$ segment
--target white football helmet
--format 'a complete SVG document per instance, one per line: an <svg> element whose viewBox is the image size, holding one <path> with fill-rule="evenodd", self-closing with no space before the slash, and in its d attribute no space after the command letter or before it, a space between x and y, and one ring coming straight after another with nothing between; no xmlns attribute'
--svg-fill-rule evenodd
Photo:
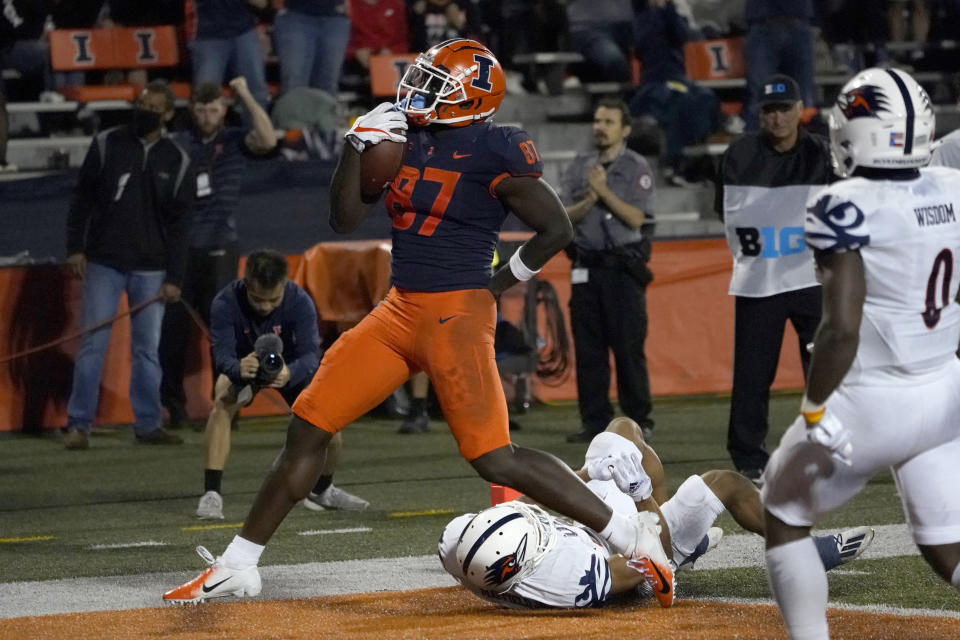
<svg viewBox="0 0 960 640"><path fill-rule="evenodd" d="M859 73L844 85L829 116L831 149L835 171L843 177L849 176L858 167L895 169L922 167L929 162L935 126L935 118L931 102L926 92L909 74L897 69L870 68Z"/></svg>
<svg viewBox="0 0 960 640"><path fill-rule="evenodd" d="M463 572L464 581L479 589L499 593L504 592L520 579L529 574L539 565L556 540L556 529L553 519L539 507L513 501L498 505L480 512L465 527L457 544L456 559Z"/></svg>

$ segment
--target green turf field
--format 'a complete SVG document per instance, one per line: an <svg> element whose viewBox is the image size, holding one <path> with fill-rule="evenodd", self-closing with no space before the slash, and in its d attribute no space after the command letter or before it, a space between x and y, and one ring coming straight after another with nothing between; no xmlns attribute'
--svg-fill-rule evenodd
<svg viewBox="0 0 960 640"><path fill-rule="evenodd" d="M89 451L66 451L57 437L10 436L0 437L0 582L196 570L202 566L193 549L202 543L218 554L236 533L264 473L278 451L283 438L285 419L244 419L234 436L233 453L224 476L225 521L199 521L192 515L202 488L201 434L186 430L184 447L136 446L128 429L94 433ZM362 513L312 512L298 506L288 517L265 552L261 564L270 565L363 558L434 554L440 529L454 514L489 506L489 488L457 454L455 444L442 422L434 420L429 434L404 436L396 435L397 421L364 419L346 430L344 453L335 483L371 501L371 507ZM656 447L666 467L671 491L689 474L731 466L725 448L728 398L719 396L656 399ZM938 580L917 555L859 561L831 578L831 601L960 611L960 595ZM574 405L549 407L539 406L517 419L524 428L513 435L516 443L547 449L574 466L582 462L584 445L566 443L563 436L580 428ZM749 568L684 573L679 595L730 598L769 598L763 569ZM903 517L890 474L876 478L857 499L821 525L825 527L903 523ZM772 445L798 410L799 396L782 393L771 400ZM369 533L302 536L304 531L369 528ZM151 542L166 545L90 550L91 545L116 545ZM729 534L743 533L726 514L717 522Z"/></svg>

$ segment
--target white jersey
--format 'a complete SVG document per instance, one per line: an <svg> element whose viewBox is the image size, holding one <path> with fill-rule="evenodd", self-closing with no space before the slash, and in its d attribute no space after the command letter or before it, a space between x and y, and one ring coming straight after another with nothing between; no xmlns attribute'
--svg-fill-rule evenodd
<svg viewBox="0 0 960 640"><path fill-rule="evenodd" d="M456 558L456 546L462 530L476 514L466 514L451 521L444 530L438 546L438 554L445 569L460 583L480 598L505 607L525 609L550 607L577 608L597 606L609 597L612 580L607 560L611 552L604 542L590 530L552 516L557 532L556 542L533 572L511 586L507 591L500 593L479 589L463 580L464 573Z"/></svg>
<svg viewBox="0 0 960 640"><path fill-rule="evenodd" d="M723 201L725 231L727 242L733 255L733 269L729 290L730 295L749 297L765 297L817 285L813 256L803 241L803 221L806 202L822 189L824 185L794 185L771 188L748 185L724 186Z"/></svg>
<svg viewBox="0 0 960 640"><path fill-rule="evenodd" d="M960 171L938 167L921 169L919 178L909 181L852 179L837 183L821 192L808 209L805 231L807 243L819 250L831 252L859 249L865 269L866 291L857 355L843 383L902 384L904 375L923 373L940 367L954 357L960 338L960 308L955 301L960 281Z"/></svg>
<svg viewBox="0 0 960 640"><path fill-rule="evenodd" d="M952 132L941 139L935 142L930 162L930 166L943 166L960 169L960 129Z"/></svg>

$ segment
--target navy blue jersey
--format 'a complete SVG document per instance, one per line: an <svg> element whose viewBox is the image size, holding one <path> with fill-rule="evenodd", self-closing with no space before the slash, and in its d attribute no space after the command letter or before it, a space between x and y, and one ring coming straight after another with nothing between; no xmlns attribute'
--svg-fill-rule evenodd
<svg viewBox="0 0 960 640"><path fill-rule="evenodd" d="M407 148L404 164L391 186L385 202L393 225L392 282L399 289L413 291L447 291L487 287L491 274L491 264L500 229L508 212L495 195L495 187L504 178L511 176L541 176L542 162L529 134L517 128L484 122L457 128L410 128L407 133Z"/></svg>

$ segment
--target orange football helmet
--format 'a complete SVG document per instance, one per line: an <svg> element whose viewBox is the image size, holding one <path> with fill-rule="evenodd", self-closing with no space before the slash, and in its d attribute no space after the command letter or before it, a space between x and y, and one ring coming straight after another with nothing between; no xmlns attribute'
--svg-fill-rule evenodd
<svg viewBox="0 0 960 640"><path fill-rule="evenodd" d="M474 40L460 38L445 41L418 55L414 63L408 66L398 86L397 105L415 124L422 126L436 123L455 126L463 126L486 119L495 113L503 99L506 89L505 75L500 63L489 49Z"/></svg>

